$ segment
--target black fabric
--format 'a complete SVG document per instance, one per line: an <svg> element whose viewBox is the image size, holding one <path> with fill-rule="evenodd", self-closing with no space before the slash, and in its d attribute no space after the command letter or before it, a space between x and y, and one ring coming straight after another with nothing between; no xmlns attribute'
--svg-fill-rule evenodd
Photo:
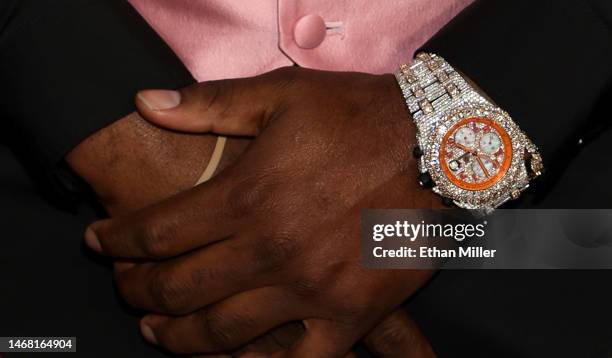
<svg viewBox="0 0 612 358"><path fill-rule="evenodd" d="M51 357L84 357L88 358L131 357L155 358L164 356L142 340L137 323L141 316L128 309L122 304L115 291L110 264L83 247L81 238L87 224L95 218L95 214L83 204L78 215L69 214L49 206L37 193L27 174L6 147L0 145L0 279L0 336L77 336L77 353L62 354L56 353ZM30 357L29 353L13 354L0 353L3 358Z"/></svg>
<svg viewBox="0 0 612 358"><path fill-rule="evenodd" d="M607 184L612 181L612 168L604 164L612 136L611 130L596 138L610 120L610 92L605 89L610 79L610 34L612 1L569 1L487 0L471 8L425 47L442 55L477 82L516 119L542 149L547 163L556 162L566 170L558 181L545 187L547 194L537 205L541 207L610 207L612 195ZM55 166L63 154L87 135L132 110L132 94L141 87L177 87L192 80L177 60L124 1L91 1L1 0L0 9L1 140L12 145L31 168L37 165L53 172L59 183L71 182ZM112 274L105 261L92 265L78 246L85 224L92 219L92 212L75 217L51 209L35 195L26 175L4 148L0 148L0 260L0 336L23 335L62 335L78 337L79 357L127 356L132 357L162 356L139 339L137 315L125 309L113 293ZM612 296L610 271L510 271L444 271L414 297L407 305L431 341L440 357L608 357L612 355ZM573 140L580 136L592 138L592 143L579 148ZM566 76L577 88L562 88L560 79ZM579 91L576 103L569 100L569 91ZM545 111L553 103L565 109ZM574 161L561 155L571 150Z"/></svg>
<svg viewBox="0 0 612 358"><path fill-rule="evenodd" d="M562 358L584 357L589 358L603 358L612 357L612 288L608 283L612 281L612 270L464 270L441 272L406 305L419 324L440 357L527 358L553 357ZM547 194L539 200L525 200L516 204L523 208L611 208L612 192L608 186L612 181L612 166L605 165L612 137L612 131L608 130L579 146L573 144L573 160L566 160L566 169L554 183L548 181L546 187L539 186L538 192L546 189ZM589 117L587 122L598 122L609 118L612 92L608 92Z"/></svg>
<svg viewBox="0 0 612 358"><path fill-rule="evenodd" d="M474 3L421 48L442 56L473 80L510 115L540 148L548 171L548 180L536 184L537 188L509 205L526 208L609 208L612 202L612 191L609 186L612 176L608 162L609 144L612 139L610 105L612 97L612 4L609 0L482 0ZM604 283L612 280L612 271L535 271L531 270L499 271L442 271L406 305L419 322L440 357L609 357L612 353L612 288Z"/></svg>
<svg viewBox="0 0 612 358"><path fill-rule="evenodd" d="M422 48L442 56L473 80L493 99L506 110L541 150L546 168L559 169L567 165L568 148L574 148L578 139L591 133L593 127L599 128L602 124L589 119L594 107L607 91L612 81L612 3L608 0L482 0L475 3L458 16ZM612 121L612 117L608 116L603 120L608 124Z"/></svg>
<svg viewBox="0 0 612 358"><path fill-rule="evenodd" d="M192 77L175 55L125 0L1 0L0 6L0 125L4 133L0 139L11 146L46 193L58 197L52 190L66 187L66 181L75 181L64 171L57 171L58 165L69 150L91 134L134 110L133 98L137 90L144 88L178 88L193 82Z"/></svg>

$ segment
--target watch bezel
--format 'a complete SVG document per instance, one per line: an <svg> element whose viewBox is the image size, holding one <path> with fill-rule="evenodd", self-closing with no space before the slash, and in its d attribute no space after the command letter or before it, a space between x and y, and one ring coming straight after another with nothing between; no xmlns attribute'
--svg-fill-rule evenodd
<svg viewBox="0 0 612 358"><path fill-rule="evenodd" d="M434 191L443 196L452 199L458 206L470 209L479 209L487 207L495 207L497 203L510 196L515 189L524 187L528 182L528 176L525 164L525 150L529 141L507 113L498 107L489 104L468 102L439 115L439 119L427 138L424 153L419 164L422 172L428 172L435 184ZM511 141L512 158L509 167L503 176L489 187L482 189L468 189L458 186L449 179L441 166L440 159L440 150L445 136L457 123L468 118L485 118L494 122L506 131Z"/></svg>
<svg viewBox="0 0 612 358"><path fill-rule="evenodd" d="M504 176L511 164L512 149L511 139L504 129L495 121L488 118L480 117L469 117L458 121L447 130L442 140L441 144L448 144L451 136L455 133L457 129L465 125L476 122L483 123L489 126L495 130L500 139L503 144L504 148L508 148L504 152L504 157L499 170L496 174L488 179L475 183L471 182L467 182L453 175L444 157L444 150L440 151L440 165L442 170L448 179L454 184L464 189L475 190L481 190L489 187L498 182L500 178Z"/></svg>

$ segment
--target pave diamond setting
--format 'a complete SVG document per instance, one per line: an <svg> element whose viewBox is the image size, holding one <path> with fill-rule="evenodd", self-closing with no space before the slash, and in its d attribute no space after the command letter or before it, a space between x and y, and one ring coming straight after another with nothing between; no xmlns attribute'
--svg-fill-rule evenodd
<svg viewBox="0 0 612 358"><path fill-rule="evenodd" d="M419 53L412 65L402 65L395 74L417 128L417 144L423 154L418 159L419 172L430 177L434 185L432 190L462 208L483 210L489 212L509 199L517 197L528 186L530 179L539 176L543 170L542 159L536 147L518 127L506 112L492 104L470 86L464 78L439 56L428 53ZM463 133L468 133L463 138L472 146L476 140L480 141L482 147L478 152L464 147L464 151L469 152L479 160L470 162L472 169L467 168L465 157L445 159L449 137L462 123L479 126L472 128L477 133L473 139L466 128ZM489 179L484 186L470 185L465 183L477 181L478 177ZM460 177L466 173L474 179ZM501 157L494 156L504 154L503 162Z"/></svg>
<svg viewBox="0 0 612 358"><path fill-rule="evenodd" d="M529 141L507 114L494 106L479 104L469 104L464 107L453 109L444 115L437 130L433 130L425 140L430 145L426 147L422 160L418 163L420 172L429 172L436 185L435 190L438 194L452 199L458 206L470 209L479 209L485 207L493 208L506 201L509 194L516 190L520 191L528 185L529 179L525 164L525 143ZM486 118L493 121L505 130L511 140L511 155L508 169L504 173L497 181L488 187L478 190L473 190L460 186L442 171L440 157L443 137L447 134L447 128L451 128L460 121L471 118Z"/></svg>

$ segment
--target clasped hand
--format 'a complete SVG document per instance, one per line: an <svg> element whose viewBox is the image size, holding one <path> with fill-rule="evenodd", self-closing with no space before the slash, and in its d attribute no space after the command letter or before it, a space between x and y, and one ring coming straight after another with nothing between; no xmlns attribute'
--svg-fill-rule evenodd
<svg viewBox="0 0 612 358"><path fill-rule="evenodd" d="M314 71L297 68L283 68L258 77L200 83L177 91L142 91L137 98L138 109L144 118L164 128L189 132L210 132L222 135L251 137L255 139L237 160L210 181L129 216L95 222L86 233L86 243L96 251L117 259L116 278L120 294L131 305L151 313L142 320L143 333L149 340L177 353L208 353L233 351L275 328L292 321L304 321L305 334L281 354L310 357L332 357L345 355L353 345L381 322L430 278L431 270L368 270L361 266L359 242L361 208L432 207L441 205L430 192L417 188L415 163L410 153L416 135L393 76ZM411 333L400 336L409 343L402 346L402 355L423 357L432 353L416 329L408 324ZM390 334L391 344L400 344Z"/></svg>

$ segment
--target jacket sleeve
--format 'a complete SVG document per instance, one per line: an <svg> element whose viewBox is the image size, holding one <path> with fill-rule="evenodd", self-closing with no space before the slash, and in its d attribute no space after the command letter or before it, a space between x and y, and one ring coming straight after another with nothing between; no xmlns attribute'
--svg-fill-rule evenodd
<svg viewBox="0 0 612 358"><path fill-rule="evenodd" d="M178 88L193 82L192 76L169 48L125 0L1 0L0 5L0 114L1 141L10 146L38 182L47 182L57 176L57 169L66 153L92 133L135 110L134 97L137 90L144 88Z"/></svg>
<svg viewBox="0 0 612 358"><path fill-rule="evenodd" d="M612 1L606 0L481 0L470 6L423 46L422 50L439 54L479 85L498 105L506 110L541 150L545 166L564 166L568 146L575 146L577 142L593 123L589 115L597 103L607 90L612 78Z"/></svg>

